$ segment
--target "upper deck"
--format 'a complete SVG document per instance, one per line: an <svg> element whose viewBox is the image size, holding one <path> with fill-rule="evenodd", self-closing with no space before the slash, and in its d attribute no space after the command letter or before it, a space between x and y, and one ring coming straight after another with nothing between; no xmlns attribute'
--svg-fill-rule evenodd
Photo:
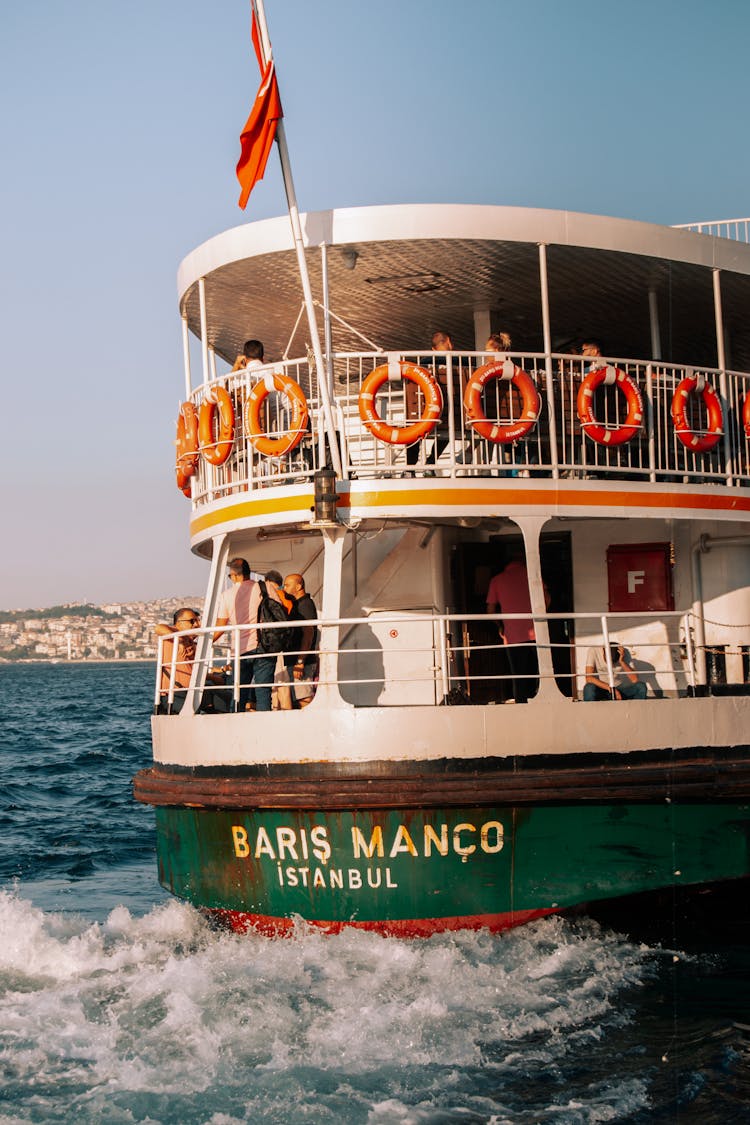
<svg viewBox="0 0 750 1125"><path fill-rule="evenodd" d="M643 223L562 212L500 207L418 206L347 210L302 216L311 283L325 337L325 371L318 373L304 354L309 337L288 221L282 218L235 228L205 243L184 260L178 277L186 344L186 389L197 406L216 381L229 389L237 414L232 452L221 467L200 458L192 483L195 539L202 538L201 512L236 505L237 494L278 485L295 485L299 500L281 502L275 488L257 518L297 519L309 509L312 474L325 463L323 378L332 406L328 432L336 431L341 450L342 474L350 494L363 490L359 482L417 476L455 481L457 492L466 494L466 478L492 478L492 488L530 493L532 477L543 503L559 503L559 496L601 492L607 480L624 492L675 497L711 496L711 508L739 511L739 490L750 480L749 399L750 384L750 247L745 241ZM264 340L268 372L285 371L304 389L311 420L303 440L285 457L268 457L257 451L246 417L247 396L262 372L227 370L249 336ZM520 441L497 442L483 438L462 404L466 384L483 364L508 361L528 374L540 398L537 421ZM379 439L359 417L361 383L376 366L391 366L376 406L381 417L398 426L418 415L398 374L398 361L419 364L441 383L445 405L437 430L410 447ZM593 364L576 353L579 343L592 338L601 340L603 359L595 365L616 368L641 392L644 410L631 440L614 444L631 405L621 390L603 385L591 403L605 440L597 440L581 415L578 392ZM484 415L502 427L517 424L523 403L506 378L490 382L482 398ZM686 404L687 437L674 420L675 391L694 375L716 391L721 415L717 418L698 388ZM272 392L266 400L263 424L271 434L289 428L289 400ZM483 351L489 333L502 330L513 338L502 358ZM429 342L435 330L449 332L454 351L433 353ZM200 363L191 362L190 331L201 341ZM709 450L700 449L712 429L716 439Z"/></svg>

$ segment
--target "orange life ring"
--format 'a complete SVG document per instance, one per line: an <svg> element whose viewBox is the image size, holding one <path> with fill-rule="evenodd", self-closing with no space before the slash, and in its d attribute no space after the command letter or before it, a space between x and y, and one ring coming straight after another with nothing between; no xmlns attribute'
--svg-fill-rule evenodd
<svg viewBox="0 0 750 1125"><path fill-rule="evenodd" d="M308 417L308 404L303 390L295 380L283 373L268 373L256 382L247 397L248 413L247 427L250 441L262 456L281 457L295 449L299 444L307 431ZM261 417L261 409L267 397L273 391L277 391L288 398L292 411L289 429L284 431L277 437L267 436Z"/></svg>
<svg viewBox="0 0 750 1125"><path fill-rule="evenodd" d="M702 453L712 450L719 441L723 433L723 414L720 400L714 388L700 374L684 378L678 385L672 398L671 413L676 435L683 445L692 452ZM708 432L700 434L690 428L687 418L687 405L689 397L694 391L700 393L708 415Z"/></svg>
<svg viewBox="0 0 750 1125"><path fill-rule="evenodd" d="M175 468L177 487L184 492L190 479L197 470L199 455L198 422L195 406L191 402L187 401L181 405L177 423L177 433L175 442L177 453Z"/></svg>
<svg viewBox="0 0 750 1125"><path fill-rule="evenodd" d="M469 424L481 437L498 444L514 443L527 435L537 422L541 407L541 402L536 386L528 373L517 366L510 359L503 362L490 362L478 368L471 376L464 394L464 406ZM502 426L487 419L482 404L482 393L488 383L497 379L508 381L516 388L521 398L521 414L517 421L509 425Z"/></svg>
<svg viewBox="0 0 750 1125"><path fill-rule="evenodd" d="M644 413L643 400L638 386L627 373L618 368L609 365L590 372L583 380L579 389L577 399L577 412L580 424L586 435L598 444L616 446L629 442L641 427ZM609 428L596 420L593 409L595 389L604 384L616 386L624 393L629 411L623 424L614 428Z"/></svg>
<svg viewBox="0 0 750 1125"><path fill-rule="evenodd" d="M205 460L216 466L224 464L230 455L234 441L234 430L235 416L232 400L228 392L223 386L215 385L210 387L200 407L199 422L199 439L200 451ZM219 430L218 437L214 439L214 419L217 408L219 415Z"/></svg>
<svg viewBox="0 0 750 1125"><path fill-rule="evenodd" d="M750 441L750 391L745 395L742 412L742 416L743 426L746 438Z"/></svg>
<svg viewBox="0 0 750 1125"><path fill-rule="evenodd" d="M358 403L360 418L370 433L381 441L395 445L411 445L431 432L442 414L443 398L439 384L426 368L405 362L399 362L400 377L416 384L424 396L425 404L420 420L411 424L395 426L381 419L376 410L376 395L389 376L389 364L383 364L373 369L363 382L360 390Z"/></svg>

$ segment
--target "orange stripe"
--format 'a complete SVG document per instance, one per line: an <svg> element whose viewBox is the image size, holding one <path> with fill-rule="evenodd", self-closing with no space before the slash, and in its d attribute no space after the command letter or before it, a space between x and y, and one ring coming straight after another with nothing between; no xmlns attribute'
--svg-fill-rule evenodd
<svg viewBox="0 0 750 1125"><path fill-rule="evenodd" d="M750 496L725 496L697 494L596 491L566 491L556 487L545 490L539 489L477 488L454 490L441 489L427 490L353 491L350 495L341 494L338 507L425 506L469 506L502 504L512 507L537 506L600 507L674 508L685 509L750 511Z"/></svg>
<svg viewBox="0 0 750 1125"><path fill-rule="evenodd" d="M360 508L447 507L501 506L511 508L542 506L548 507L623 508L750 512L750 497L739 490L730 494L697 494L681 492L622 491L562 488L558 485L549 488L467 487L462 486L379 489L361 488L355 484L350 491L339 495L338 507L342 509ZM196 517L191 523L191 536L226 522L276 514L299 512L308 513L313 506L313 489L306 493L239 501Z"/></svg>

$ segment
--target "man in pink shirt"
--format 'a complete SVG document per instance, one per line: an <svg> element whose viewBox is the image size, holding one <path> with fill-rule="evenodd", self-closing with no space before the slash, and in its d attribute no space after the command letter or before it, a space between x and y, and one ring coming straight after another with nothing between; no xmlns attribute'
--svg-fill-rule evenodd
<svg viewBox="0 0 750 1125"><path fill-rule="evenodd" d="M509 647L508 656L513 678L513 693L516 702L525 702L536 693L538 686L538 665L533 618L506 619L498 623L498 630L503 643ZM528 576L521 544L513 544L510 549L510 558L503 571L491 579L486 596L487 612L512 614L530 612L531 607ZM545 586L545 601L549 605L549 597Z"/></svg>
<svg viewBox="0 0 750 1125"><path fill-rule="evenodd" d="M239 631L239 673L240 677L239 710L272 711L272 690L277 654L266 655L258 646L258 630L249 626ZM217 610L215 641L224 633L226 624L251 626L257 624L261 595L261 586L251 578L249 565L244 558L233 558L228 563L231 586L221 594ZM279 600L278 592L270 583L267 587L269 596ZM231 649L234 655L234 638Z"/></svg>

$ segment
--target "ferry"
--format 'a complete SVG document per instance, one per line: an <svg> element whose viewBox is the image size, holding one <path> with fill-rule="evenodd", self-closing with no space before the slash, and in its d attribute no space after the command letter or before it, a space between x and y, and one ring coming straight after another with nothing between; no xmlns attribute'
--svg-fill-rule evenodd
<svg viewBox="0 0 750 1125"><path fill-rule="evenodd" d="M177 486L186 493L192 551L207 562L202 626L181 632L196 639L189 684L180 687L176 655L160 639L153 719L153 765L135 776L135 798L155 808L159 880L169 891L239 931L288 932L301 920L330 932L349 926L409 937L460 928L505 929L544 915L626 896L733 881L746 895L750 836L750 249L747 220L679 228L572 212L500 206L422 205L343 209L300 216L303 251L324 340L315 350L302 310L297 251L287 217L245 224L209 240L184 259L177 279L184 345L184 400L177 423ZM301 573L318 610L314 694L308 706L267 712L240 710L240 626L216 638L218 605L233 558L246 559L253 575ZM513 606L488 599L492 580L511 566L526 577L527 603ZM263 364L235 365L249 338L263 340Z"/></svg>

